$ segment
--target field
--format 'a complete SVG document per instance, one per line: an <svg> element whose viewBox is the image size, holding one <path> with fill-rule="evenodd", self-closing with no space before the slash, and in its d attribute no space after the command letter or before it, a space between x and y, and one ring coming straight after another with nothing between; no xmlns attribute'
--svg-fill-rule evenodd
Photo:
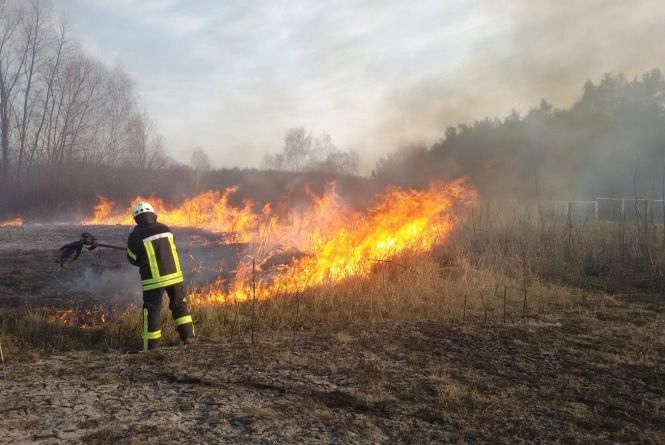
<svg viewBox="0 0 665 445"><path fill-rule="evenodd" d="M156 352L138 353L140 327L138 277L117 251L87 252L64 270L54 263L53 248L74 239L84 228L108 242L122 243L128 231L123 227L30 226L0 229L1 340L4 354L1 400L0 443L166 443L171 442L228 443L661 443L665 442L663 227L632 224L553 225L544 227L527 221L501 223L476 216L434 251L397 257L388 262L377 262L371 275L256 302L242 301L193 308L200 343L186 348L177 345L165 311L166 347ZM198 259L187 264L192 283L209 280L213 259L225 262L227 271L242 253L242 245L217 245L215 235L184 228L176 232L182 249Z"/></svg>

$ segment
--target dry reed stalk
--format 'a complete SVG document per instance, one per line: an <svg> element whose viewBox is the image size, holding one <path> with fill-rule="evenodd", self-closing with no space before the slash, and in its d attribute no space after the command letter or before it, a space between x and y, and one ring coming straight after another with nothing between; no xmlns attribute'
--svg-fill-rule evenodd
<svg viewBox="0 0 665 445"><path fill-rule="evenodd" d="M231 337L231 341L233 341L234 335L237 328L238 337L238 340L240 340L240 335L239 314L239 303L237 298L238 297L234 298L235 312L234 322L232 328Z"/></svg>
<svg viewBox="0 0 665 445"><path fill-rule="evenodd" d="M503 322L505 325L506 321L506 296L507 292L506 287L504 284L503 301Z"/></svg>
<svg viewBox="0 0 665 445"><path fill-rule="evenodd" d="M4 379L6 380L6 368L4 358L4 354L3 352L1 340L0 341L0 358L2 362Z"/></svg>
<svg viewBox="0 0 665 445"><path fill-rule="evenodd" d="M523 259L524 257L523 264L523 291L524 295L523 308L523 318L526 319L527 315L527 271L526 267L527 261L527 255L526 250L525 248Z"/></svg>
<svg viewBox="0 0 665 445"><path fill-rule="evenodd" d="M252 302L251 325L251 344L253 347L254 343L255 321L256 292L256 275L255 258L252 258L252 289L253 295Z"/></svg>
<svg viewBox="0 0 665 445"><path fill-rule="evenodd" d="M481 291L480 294L483 309L484 315L484 322L486 325L488 316L487 312L487 309L485 303L484 295Z"/></svg>

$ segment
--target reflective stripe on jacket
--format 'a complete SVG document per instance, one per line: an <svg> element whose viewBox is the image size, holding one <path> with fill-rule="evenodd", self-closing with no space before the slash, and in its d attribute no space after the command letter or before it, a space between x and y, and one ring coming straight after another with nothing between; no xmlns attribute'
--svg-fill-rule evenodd
<svg viewBox="0 0 665 445"><path fill-rule="evenodd" d="M137 225L130 235L128 242L128 248L127 255L130 262L140 268L142 287L144 291L166 287L183 282L183 275L173 235L167 225L155 222L149 224Z"/></svg>

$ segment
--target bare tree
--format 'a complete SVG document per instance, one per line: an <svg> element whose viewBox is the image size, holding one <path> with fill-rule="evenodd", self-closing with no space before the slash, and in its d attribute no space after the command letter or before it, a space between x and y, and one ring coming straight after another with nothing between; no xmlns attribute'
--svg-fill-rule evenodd
<svg viewBox="0 0 665 445"><path fill-rule="evenodd" d="M319 164L318 168L332 173L341 174L357 174L359 167L359 158L357 153L353 151L334 151L328 155L325 161Z"/></svg>
<svg viewBox="0 0 665 445"><path fill-rule="evenodd" d="M129 123L129 137L127 149L128 157L128 161L135 167L140 169L155 168L163 167L166 162L166 158L163 152L163 141L161 136L156 132L156 128L154 123L146 111L135 113Z"/></svg>
<svg viewBox="0 0 665 445"><path fill-rule="evenodd" d="M52 110L51 104L55 101L54 90L56 77L60 69L61 64L66 43L67 30L65 24L60 24L58 31L54 33L53 39L49 43L50 54L46 55L44 64L42 65L43 73L43 88L39 95L35 100L40 110L35 114L34 130L30 149L27 160L27 169L30 170L46 151L48 143L50 139L47 137L43 137L49 111Z"/></svg>
<svg viewBox="0 0 665 445"><path fill-rule="evenodd" d="M323 133L320 137L314 139L313 146L309 156L309 165L317 165L325 162L328 158L331 155L337 151L337 148L333 142L331 136L327 133Z"/></svg>
<svg viewBox="0 0 665 445"><path fill-rule="evenodd" d="M155 125L146 112L141 110L129 76L121 66L110 67L85 53L77 42L69 39L67 26L48 5L47 0L0 0L0 148L0 183L6 186L21 186L37 180L32 174L42 168L46 175L39 175L39 181L58 181L62 173L74 166L130 166L142 169L163 167L169 162L164 152L164 142Z"/></svg>
<svg viewBox="0 0 665 445"><path fill-rule="evenodd" d="M267 153L264 157L262 163L262 167L266 169L283 170L285 169L285 164L284 153L279 153L273 154Z"/></svg>
<svg viewBox="0 0 665 445"><path fill-rule="evenodd" d="M204 174L210 170L210 162L207 154L203 148L199 146L194 149L191 156L191 163L196 175L196 187L197 193L200 189L200 185L201 179Z"/></svg>
<svg viewBox="0 0 665 445"><path fill-rule="evenodd" d="M12 106L11 104L14 92L21 75L28 54L29 46L26 42L22 42L18 36L24 13L21 6L13 2L1 1L0 6L0 125L2 153L2 182L9 183L10 155L10 131Z"/></svg>
<svg viewBox="0 0 665 445"><path fill-rule="evenodd" d="M288 131L285 137L285 143L282 152L274 154L268 154L264 157L263 164L264 168L280 170L287 170L296 172L305 171L322 171L340 174L356 174L358 169L358 156L356 152L338 150L329 134L325 133L316 138L307 133L303 127L297 127Z"/></svg>
<svg viewBox="0 0 665 445"><path fill-rule="evenodd" d="M209 158L205 150L201 146L197 146L192 152L191 159L191 164L195 171L200 172L204 172L209 171L211 167L210 163Z"/></svg>
<svg viewBox="0 0 665 445"><path fill-rule="evenodd" d="M128 117L134 113L137 105L132 90L131 80L120 66L116 66L109 74L105 87L104 95L107 99L98 117L98 140L92 145L98 147L96 162L106 166L117 166L126 158L123 154L123 148L126 144Z"/></svg>
<svg viewBox="0 0 665 445"><path fill-rule="evenodd" d="M22 22L22 28L23 38L27 45L28 54L23 69L22 108L22 112L19 118L19 146L15 173L17 183L20 178L23 170L26 151L28 123L32 111L36 102L31 100L31 93L38 60L41 56L45 38L45 30L42 23L44 14L43 7L41 0L32 0L28 11L26 11L25 18Z"/></svg>
<svg viewBox="0 0 665 445"><path fill-rule="evenodd" d="M289 130L285 136L283 154L284 152L284 159L289 169L299 173L304 167L310 155L312 144L312 137L307 133L303 127L297 127Z"/></svg>

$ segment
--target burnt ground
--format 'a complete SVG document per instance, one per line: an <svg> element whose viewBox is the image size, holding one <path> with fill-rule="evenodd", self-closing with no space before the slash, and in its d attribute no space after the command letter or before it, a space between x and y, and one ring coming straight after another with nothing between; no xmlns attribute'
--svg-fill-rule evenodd
<svg viewBox="0 0 665 445"><path fill-rule="evenodd" d="M0 376L0 443L311 443L665 443L665 345L663 300L654 296L616 295L599 307L580 308L505 324L432 320L415 323L378 324L332 332L260 332L253 348L246 337L232 341L205 341L196 345L135 354L89 351L46 354L25 362L6 356L6 366ZM75 274L77 265L61 273L41 265L48 252L36 249L17 258L5 244L0 256L0 277L6 277L1 292L9 292L19 305L23 300L89 298L82 290L65 297L42 280L50 274ZM63 244L72 235L64 233ZM3 296L3 306L12 306Z"/></svg>
<svg viewBox="0 0 665 445"><path fill-rule="evenodd" d="M141 302L141 294L137 269L130 265L122 251L99 248L93 251L84 250L77 260L68 264L63 268L55 262L59 255L58 247L77 240L80 233L89 232L96 236L100 242L124 246L131 228L124 226L31 225L22 227L0 228L0 309L16 308L22 305L84 308L99 305L106 306L117 303ZM218 277L229 278L245 246L241 244L222 244L225 235L190 229L174 228L183 267L189 283L202 283L211 281Z"/></svg>

